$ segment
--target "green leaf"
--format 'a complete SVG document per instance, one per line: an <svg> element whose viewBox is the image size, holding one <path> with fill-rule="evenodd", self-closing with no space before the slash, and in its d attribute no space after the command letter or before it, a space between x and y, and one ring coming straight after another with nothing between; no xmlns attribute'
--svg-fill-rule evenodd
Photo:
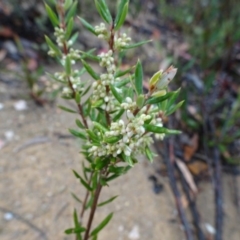
<svg viewBox="0 0 240 240"><path fill-rule="evenodd" d="M67 11L72 4L73 0L65 0L64 6L64 10Z"/></svg>
<svg viewBox="0 0 240 240"><path fill-rule="evenodd" d="M150 148L148 147L145 148L145 153L148 159L152 164L153 161L153 154Z"/></svg>
<svg viewBox="0 0 240 240"><path fill-rule="evenodd" d="M92 178L92 189L95 190L96 190L98 182L98 173L99 172L95 171Z"/></svg>
<svg viewBox="0 0 240 240"><path fill-rule="evenodd" d="M68 23L70 19L70 18L74 17L77 9L77 1L74 1L74 2L71 6L65 18L65 23Z"/></svg>
<svg viewBox="0 0 240 240"><path fill-rule="evenodd" d="M99 143L100 141L98 137L94 132L89 129L86 130L86 131L90 139L95 143Z"/></svg>
<svg viewBox="0 0 240 240"><path fill-rule="evenodd" d="M143 107L145 102L145 98L143 94L142 94L138 96L136 101L138 108L142 108Z"/></svg>
<svg viewBox="0 0 240 240"><path fill-rule="evenodd" d="M80 179L80 180L82 184L87 190L92 191L92 189L86 181L74 170L72 170L76 178Z"/></svg>
<svg viewBox="0 0 240 240"><path fill-rule="evenodd" d="M113 117L113 120L114 122L120 119L121 117L125 111L126 110L122 109Z"/></svg>
<svg viewBox="0 0 240 240"><path fill-rule="evenodd" d="M163 134L161 133L168 134L180 134L181 132L181 131L169 129L163 127L159 127L151 124L145 124L143 125L145 129L145 130L149 132L158 133Z"/></svg>
<svg viewBox="0 0 240 240"><path fill-rule="evenodd" d="M97 158L95 164L96 162L95 168L96 170L100 170L107 166L108 165L110 161L109 158L101 159L103 158Z"/></svg>
<svg viewBox="0 0 240 240"><path fill-rule="evenodd" d="M80 17L78 17L82 23L85 28L89 31L95 35L97 35L95 31L95 28L89 23L84 19Z"/></svg>
<svg viewBox="0 0 240 240"><path fill-rule="evenodd" d="M101 131L104 132L108 131L108 129L101 124L97 122L92 121L94 122L92 122L94 126L95 127Z"/></svg>
<svg viewBox="0 0 240 240"><path fill-rule="evenodd" d="M97 205L99 207L107 204L115 200L118 196L119 195L115 196Z"/></svg>
<svg viewBox="0 0 240 240"><path fill-rule="evenodd" d="M122 140L122 136L121 135L119 136L113 136L104 138L104 140L107 144L108 143L112 144L118 142L121 138Z"/></svg>
<svg viewBox="0 0 240 240"><path fill-rule="evenodd" d="M179 108L183 105L184 101L184 100L178 103L179 104L173 105L168 111L167 109L166 116L167 116L173 113Z"/></svg>
<svg viewBox="0 0 240 240"><path fill-rule="evenodd" d="M109 222L111 219L113 215L113 213L110 213L96 228L91 232L91 236L97 235Z"/></svg>
<svg viewBox="0 0 240 240"><path fill-rule="evenodd" d="M120 11L119 9L118 13L120 14L120 17L119 17L117 22L115 22L115 26L114 28L116 31L120 29L120 28L123 24L126 18L128 11L128 1L124 6L122 10Z"/></svg>
<svg viewBox="0 0 240 240"><path fill-rule="evenodd" d="M57 16L53 10L51 9L49 5L45 3L45 8L47 12L49 18L51 22L54 27L59 25L59 20Z"/></svg>
<svg viewBox="0 0 240 240"><path fill-rule="evenodd" d="M86 70L95 80L99 80L100 78L98 74L96 73L95 72L89 64L87 64L83 59L82 62Z"/></svg>
<svg viewBox="0 0 240 240"><path fill-rule="evenodd" d="M111 84L109 86L114 96L120 104L121 102L122 104L123 99L120 93L119 94L115 87Z"/></svg>
<svg viewBox="0 0 240 240"><path fill-rule="evenodd" d="M79 92L76 92L75 95L75 100L77 104L80 104L81 98L81 96Z"/></svg>
<svg viewBox="0 0 240 240"><path fill-rule="evenodd" d="M51 50L55 52L56 55L60 55L61 53L61 52L57 46L53 43L49 37L45 35L45 39L47 43L47 44Z"/></svg>
<svg viewBox="0 0 240 240"><path fill-rule="evenodd" d="M110 166L109 168L109 172L110 172L121 175L124 174L132 168L129 166L122 167Z"/></svg>
<svg viewBox="0 0 240 240"><path fill-rule="evenodd" d="M71 35L73 29L74 23L73 18L71 18L67 24L66 32L65 39L68 39Z"/></svg>
<svg viewBox="0 0 240 240"><path fill-rule="evenodd" d="M143 73L142 66L139 60L138 61L135 71L135 85L138 96L139 95L143 93Z"/></svg>
<svg viewBox="0 0 240 240"><path fill-rule="evenodd" d="M104 102L104 101L105 100L101 99L99 100L98 100L92 103L91 107L94 108L100 107Z"/></svg>
<svg viewBox="0 0 240 240"><path fill-rule="evenodd" d="M123 79L123 80L116 83L115 84L114 86L120 88L126 85L130 82L130 78L125 78L127 79Z"/></svg>
<svg viewBox="0 0 240 240"><path fill-rule="evenodd" d="M92 240L97 240L97 235L96 235L92 237Z"/></svg>
<svg viewBox="0 0 240 240"><path fill-rule="evenodd" d="M116 178L120 176L119 174L112 174L112 175L106 178L105 181L108 182L115 179Z"/></svg>
<svg viewBox="0 0 240 240"><path fill-rule="evenodd" d="M59 105L58 107L63 110L70 113L79 113L76 111L63 106Z"/></svg>
<svg viewBox="0 0 240 240"><path fill-rule="evenodd" d="M146 105L149 104L156 104L164 101L169 98L175 93L172 92L170 92L168 93L163 96L159 97L152 97L146 100Z"/></svg>
<svg viewBox="0 0 240 240"><path fill-rule="evenodd" d="M123 13L123 10L126 4L130 3L129 2L128 0L121 0L117 7L117 12L115 20L115 27L117 24L118 23L119 23ZM116 27L114 28L116 29Z"/></svg>
<svg viewBox="0 0 240 240"><path fill-rule="evenodd" d="M135 48L150 42L153 40L148 40L146 41L142 41L134 44L130 44L126 46L122 47L122 49L126 49L124 50Z"/></svg>
<svg viewBox="0 0 240 240"><path fill-rule="evenodd" d="M71 60L69 56L66 56L65 65L65 70L68 76L72 75L71 74Z"/></svg>
<svg viewBox="0 0 240 240"><path fill-rule="evenodd" d="M85 127L78 118L77 120L76 118L75 122L78 127L82 129L85 129Z"/></svg>
<svg viewBox="0 0 240 240"><path fill-rule="evenodd" d="M128 73L132 70L132 66L131 68L129 68L123 71L117 71L114 76L116 78L121 77Z"/></svg>
<svg viewBox="0 0 240 240"><path fill-rule="evenodd" d="M112 22L112 17L109 10L107 5L105 1L106 0L95 0L95 4L98 11L103 20L109 24Z"/></svg>
<svg viewBox="0 0 240 240"><path fill-rule="evenodd" d="M82 202L75 194L71 192L72 197L77 201L77 202L82 203Z"/></svg>
<svg viewBox="0 0 240 240"><path fill-rule="evenodd" d="M181 88L177 89L179 90L174 91L172 97L171 95L171 99L170 97L167 105L167 108L171 107L173 104L174 106L174 104L176 100L179 95Z"/></svg>
<svg viewBox="0 0 240 240"><path fill-rule="evenodd" d="M82 232L86 231L86 229L82 227L78 228L70 228L65 230L64 232L67 234L73 234L74 232L74 234L78 233L78 234ZM78 237L78 239L82 239L80 238Z"/></svg>
<svg viewBox="0 0 240 240"><path fill-rule="evenodd" d="M87 140L87 138L84 133L77 131L73 129L68 129L70 133L74 136L78 138L80 138L84 140Z"/></svg>
<svg viewBox="0 0 240 240"><path fill-rule="evenodd" d="M69 48L71 46L76 42L76 41L78 37L78 32L74 33L76 34L72 34L74 35L69 39L67 43Z"/></svg>

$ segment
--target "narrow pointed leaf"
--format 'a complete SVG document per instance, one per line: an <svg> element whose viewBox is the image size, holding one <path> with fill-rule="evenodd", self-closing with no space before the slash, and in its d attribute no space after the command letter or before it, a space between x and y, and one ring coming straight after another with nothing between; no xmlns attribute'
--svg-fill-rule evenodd
<svg viewBox="0 0 240 240"><path fill-rule="evenodd" d="M78 138L80 138L84 140L87 140L87 138L85 134L81 132L77 131L73 129L69 129L69 132L74 136Z"/></svg>
<svg viewBox="0 0 240 240"><path fill-rule="evenodd" d="M91 236L97 235L109 222L111 219L113 215L113 213L110 213L96 228L91 232Z"/></svg>
<svg viewBox="0 0 240 240"><path fill-rule="evenodd" d="M71 193L72 196L77 202L82 203L82 201L73 193Z"/></svg>
<svg viewBox="0 0 240 240"><path fill-rule="evenodd" d="M78 127L82 129L85 129L85 126L81 123L82 122L78 119L77 118L75 122Z"/></svg>
<svg viewBox="0 0 240 240"><path fill-rule="evenodd" d="M103 206L115 200L118 196L115 196L99 204L98 203L98 207Z"/></svg>
<svg viewBox="0 0 240 240"><path fill-rule="evenodd" d="M140 62L141 61L138 61L135 71L135 87L138 95L142 94L143 92L143 71L142 66Z"/></svg>
<svg viewBox="0 0 240 240"><path fill-rule="evenodd" d="M161 133L170 134L180 134L181 132L181 131L169 129L163 127L159 127L151 124L145 124L143 125L145 129L145 130L151 132L156 133L158 133L163 134Z"/></svg>
<svg viewBox="0 0 240 240"><path fill-rule="evenodd" d="M70 39L69 39L67 43L68 47L72 46L76 41L78 39L78 35L79 35L77 31L76 33L74 33Z"/></svg>
<svg viewBox="0 0 240 240"><path fill-rule="evenodd" d="M89 31L95 35L97 35L95 31L95 28L89 23L84 19L80 17L78 17L85 28Z"/></svg>
<svg viewBox="0 0 240 240"><path fill-rule="evenodd" d="M142 41L134 44L130 44L126 46L122 47L122 49L126 49L125 50L138 47L147 43L151 42L153 40L148 40L146 41Z"/></svg>
<svg viewBox="0 0 240 240"><path fill-rule="evenodd" d="M65 70L68 76L71 74L71 61L69 56L67 56L65 62Z"/></svg>
<svg viewBox="0 0 240 240"><path fill-rule="evenodd" d="M68 11L68 12L65 18L65 22L68 23L70 19L70 18L74 17L77 9L77 1L73 1L75 2L73 3Z"/></svg>
<svg viewBox="0 0 240 240"><path fill-rule="evenodd" d="M132 66L131 68L129 68L123 71L117 71L114 76L116 78L123 76L128 73L132 70Z"/></svg>
<svg viewBox="0 0 240 240"><path fill-rule="evenodd" d="M115 20L115 26L116 26L118 22L119 22L122 15L123 9L126 4L128 4L129 0L121 0L117 7L117 12Z"/></svg>
<svg viewBox="0 0 240 240"><path fill-rule="evenodd" d="M72 4L73 0L65 0L64 6L64 10L67 11Z"/></svg>
<svg viewBox="0 0 240 240"><path fill-rule="evenodd" d="M93 125L98 129L103 132L105 132L109 130L101 124L97 122L93 122Z"/></svg>
<svg viewBox="0 0 240 240"><path fill-rule="evenodd" d="M183 105L184 101L185 100L182 101L175 105L166 112L166 116L167 116L173 113L179 108Z"/></svg>
<svg viewBox="0 0 240 240"><path fill-rule="evenodd" d="M72 170L76 178L80 179L80 180L83 185L87 190L92 191L92 189L86 181L74 170Z"/></svg>
<svg viewBox="0 0 240 240"><path fill-rule="evenodd" d="M152 97L147 100L146 99L146 104L156 104L164 101L169 98L175 93L172 92L170 92L164 95L165 96L157 97Z"/></svg>
<svg viewBox="0 0 240 240"><path fill-rule="evenodd" d="M83 60L82 61L82 62L86 70L95 80L99 80L100 77L99 76L92 68L92 67Z"/></svg>
<svg viewBox="0 0 240 240"><path fill-rule="evenodd" d="M115 87L111 84L109 85L112 92L114 96L120 104L121 102L122 104L123 99L121 94L119 93L118 92Z"/></svg>
<svg viewBox="0 0 240 240"><path fill-rule="evenodd" d="M113 117L113 121L115 121L119 120L125 111L126 110L122 109Z"/></svg>
<svg viewBox="0 0 240 240"><path fill-rule="evenodd" d="M112 18L109 10L105 1L106 0L95 0L95 4L98 11L103 20L109 24L112 22Z"/></svg>
<svg viewBox="0 0 240 240"><path fill-rule="evenodd" d="M60 105L59 107L58 105L59 108L67 112L74 113L79 113L76 111L71 109Z"/></svg>
<svg viewBox="0 0 240 240"><path fill-rule="evenodd" d="M113 86L120 88L126 85L130 82L130 78L125 78L127 79L122 79L124 80L118 82Z"/></svg>
<svg viewBox="0 0 240 240"><path fill-rule="evenodd" d="M74 23L73 18L71 18L67 24L66 32L66 36L65 34L66 39L70 39L69 38L71 35L73 29Z"/></svg>
<svg viewBox="0 0 240 240"><path fill-rule="evenodd" d="M57 16L53 10L51 9L49 5L45 3L45 8L47 12L49 18L53 26L58 26L59 24L59 20Z"/></svg>
<svg viewBox="0 0 240 240"><path fill-rule="evenodd" d="M45 39L50 49L54 51L56 55L60 55L61 53L61 52L57 46L53 43L49 37L45 35Z"/></svg>
<svg viewBox="0 0 240 240"><path fill-rule="evenodd" d="M124 6L120 14L120 17L118 18L118 22L116 22L114 30L115 29L116 31L120 29L120 28L123 24L126 18L128 11L128 1Z"/></svg>

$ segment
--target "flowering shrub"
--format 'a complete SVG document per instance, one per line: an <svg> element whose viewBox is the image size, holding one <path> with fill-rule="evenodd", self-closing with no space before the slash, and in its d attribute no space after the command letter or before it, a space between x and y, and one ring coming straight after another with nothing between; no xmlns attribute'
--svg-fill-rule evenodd
<svg viewBox="0 0 240 240"><path fill-rule="evenodd" d="M95 229L91 230L92 223L96 209L99 205L103 205L113 201L116 197L111 198L103 203L98 204L98 200L102 187L107 186L110 181L124 174L133 167L139 154L145 154L148 160L152 161L154 156L150 148L152 141L152 134L156 134L158 138L163 139L165 135L179 133L175 130L170 130L163 127L162 117L173 113L182 103L174 104L179 91L169 93L167 89L168 84L176 74L176 68L170 67L164 71L158 71L149 81L149 88L146 95L143 90L143 69L140 61L135 65L124 71L120 70L118 53L144 44L148 42L131 43L131 38L120 30L126 17L128 9L128 0L120 0L115 21L112 17L104 0L96 0L95 5L104 23L94 27L84 19L79 18L86 29L103 41L107 42L109 50L96 56L93 50L86 52L72 48L77 38L77 34L72 34L75 12L77 3L70 0L57 2L57 16L47 3L46 8L50 19L55 27L56 44L46 36L46 40L49 47L49 54L57 58L63 67L63 71L51 75L53 79L64 85L62 96L67 100L75 100L78 111L61 106L59 107L65 111L78 114L79 118L75 121L78 129L68 129L75 136L84 140L80 151L85 157L86 161L83 165L83 176L73 170L75 175L86 189L86 195L82 202L82 210L79 215L74 211L75 227L65 230L67 234L76 234L76 239L96 239L99 232L110 220L113 214L109 214ZM87 60L96 60L103 70L101 74L95 72ZM86 208L91 208L86 227L81 224ZM80 77L86 70L92 78L94 82L82 81ZM72 66L77 62L82 62L83 68L75 71ZM91 92L90 96L84 101L82 97Z"/></svg>

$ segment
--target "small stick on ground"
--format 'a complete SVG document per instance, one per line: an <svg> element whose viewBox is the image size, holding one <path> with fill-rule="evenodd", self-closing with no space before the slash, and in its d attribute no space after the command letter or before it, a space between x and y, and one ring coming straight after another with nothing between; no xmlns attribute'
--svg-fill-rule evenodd
<svg viewBox="0 0 240 240"><path fill-rule="evenodd" d="M187 240L192 240L194 239L188 222L186 215L183 209L180 193L177 187L176 179L174 173L174 152L173 143L171 139L168 147L168 145L166 141L165 142L165 149L169 149L169 152L165 151L166 152L165 155L164 160L167 167L168 175L170 183L171 188L174 196L176 205L179 215L182 225L183 225L186 237ZM161 153L157 145L157 141L154 137L155 147L157 152L161 155Z"/></svg>
<svg viewBox="0 0 240 240"><path fill-rule="evenodd" d="M181 177L181 180L184 192L185 192L187 199L188 200L191 212L193 221L196 231L198 239L199 240L204 240L206 239L203 232L201 228L201 221L199 212L194 198L193 200L193 197L191 197L190 189L180 169L178 167L178 171Z"/></svg>

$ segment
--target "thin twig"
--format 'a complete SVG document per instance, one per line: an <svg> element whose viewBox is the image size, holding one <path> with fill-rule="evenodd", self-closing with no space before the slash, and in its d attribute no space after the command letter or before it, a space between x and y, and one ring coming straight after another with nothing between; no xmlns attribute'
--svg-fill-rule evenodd
<svg viewBox="0 0 240 240"><path fill-rule="evenodd" d="M89 195L89 191L87 190L85 197L83 202L81 211L80 216L80 221L81 223L84 215L84 213L86 209L86 205ZM88 184L89 186L92 180L93 172L92 172L89 179Z"/></svg>
<svg viewBox="0 0 240 240"><path fill-rule="evenodd" d="M88 239L90 232L93 220L97 206L99 197L102 187L103 186L99 183L95 192L93 204L91 210L88 221L86 231L84 236L84 240L88 240Z"/></svg>
<svg viewBox="0 0 240 240"><path fill-rule="evenodd" d="M223 238L223 222L224 218L223 205L223 199L221 173L221 166L219 152L217 148L215 146L214 151L214 160L215 164L214 173L214 182L215 202L215 223L216 231L215 240L222 240Z"/></svg>
<svg viewBox="0 0 240 240"><path fill-rule="evenodd" d="M216 229L215 240L222 240L223 238L223 221L224 217L223 206L223 201L222 182L222 176L221 171L222 173L219 151L217 147L217 142L214 137L215 133L215 127L214 123L212 119L210 119L209 122L210 132L215 142L213 149L213 158L214 166L215 166L213 170L214 191L215 203L215 227Z"/></svg>
<svg viewBox="0 0 240 240"><path fill-rule="evenodd" d="M192 216L194 225L196 230L197 236L199 240L204 240L206 239L203 232L201 228L201 221L199 212L197 208L196 201L191 195L189 189L190 191L190 189L183 175L181 170L177 167L179 173L181 177L182 186L186 196L189 203Z"/></svg>
<svg viewBox="0 0 240 240"><path fill-rule="evenodd" d="M179 215L180 218L183 225L186 237L187 240L193 240L193 238L191 230L185 213L183 209L180 193L177 186L176 179L174 173L174 148L173 141L171 138L169 141L169 157L165 160L166 162L171 187L175 197L175 200Z"/></svg>

